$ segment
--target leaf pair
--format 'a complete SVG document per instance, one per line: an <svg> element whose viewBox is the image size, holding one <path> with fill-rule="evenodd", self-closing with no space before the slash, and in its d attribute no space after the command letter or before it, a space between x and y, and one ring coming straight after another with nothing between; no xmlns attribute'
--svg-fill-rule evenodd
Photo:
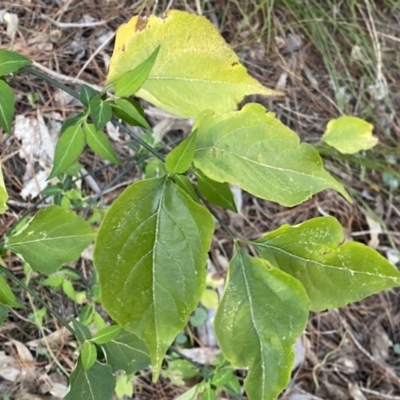
<svg viewBox="0 0 400 400"><path fill-rule="evenodd" d="M53 168L48 179L50 179L66 171L80 156L86 144L97 154L106 159L116 164L121 164L112 147L107 135L101 130L97 130L94 124L81 123L83 122L78 121L73 125L67 127L58 140L55 152Z"/></svg>

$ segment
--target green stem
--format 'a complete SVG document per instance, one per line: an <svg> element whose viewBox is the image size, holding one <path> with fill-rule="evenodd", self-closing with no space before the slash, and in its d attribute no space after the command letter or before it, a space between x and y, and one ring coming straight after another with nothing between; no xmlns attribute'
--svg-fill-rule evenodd
<svg viewBox="0 0 400 400"><path fill-rule="evenodd" d="M0 265L0 270L16 283L18 285L24 289L51 313L61 324L67 328L70 333L76 337L76 334L73 328L68 324L64 318L53 309L45 302L41 298L36 292L31 289L11 272L6 268Z"/></svg>

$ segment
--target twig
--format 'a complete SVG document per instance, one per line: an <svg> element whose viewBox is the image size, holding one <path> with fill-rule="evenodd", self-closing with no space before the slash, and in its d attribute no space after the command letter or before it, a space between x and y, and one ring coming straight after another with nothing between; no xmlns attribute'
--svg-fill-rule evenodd
<svg viewBox="0 0 400 400"><path fill-rule="evenodd" d="M87 28L99 26L106 24L106 21L100 21L81 23L65 23L56 21L52 19L44 14L42 14L41 17L49 21L59 28Z"/></svg>

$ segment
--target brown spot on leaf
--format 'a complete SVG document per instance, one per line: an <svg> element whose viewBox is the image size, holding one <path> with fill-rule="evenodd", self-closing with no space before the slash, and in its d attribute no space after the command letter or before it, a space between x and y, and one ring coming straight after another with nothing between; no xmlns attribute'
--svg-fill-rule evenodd
<svg viewBox="0 0 400 400"><path fill-rule="evenodd" d="M136 24L135 31L141 31L146 27L148 20L147 16L141 17L140 15Z"/></svg>
<svg viewBox="0 0 400 400"><path fill-rule="evenodd" d="M125 44L123 44L121 48L121 51L124 52L125 50Z"/></svg>
<svg viewBox="0 0 400 400"><path fill-rule="evenodd" d="M238 62L234 62L230 65L233 67L239 64Z"/></svg>

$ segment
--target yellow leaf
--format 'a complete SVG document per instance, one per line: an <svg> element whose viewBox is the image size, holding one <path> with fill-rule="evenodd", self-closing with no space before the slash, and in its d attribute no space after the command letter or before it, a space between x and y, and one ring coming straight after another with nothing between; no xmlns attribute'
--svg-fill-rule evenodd
<svg viewBox="0 0 400 400"><path fill-rule="evenodd" d="M280 95L280 93L266 88L248 74L246 69L240 62L237 56L227 44L210 21L203 17L172 9L164 19L152 15L145 21L137 15L118 29L114 51L111 61L107 79L108 83L115 82L124 74L133 69L151 55L159 45L160 51L148 78L136 95L163 109L181 117L194 118L205 109L211 109L218 114L236 109L237 104L248 94Z"/></svg>

